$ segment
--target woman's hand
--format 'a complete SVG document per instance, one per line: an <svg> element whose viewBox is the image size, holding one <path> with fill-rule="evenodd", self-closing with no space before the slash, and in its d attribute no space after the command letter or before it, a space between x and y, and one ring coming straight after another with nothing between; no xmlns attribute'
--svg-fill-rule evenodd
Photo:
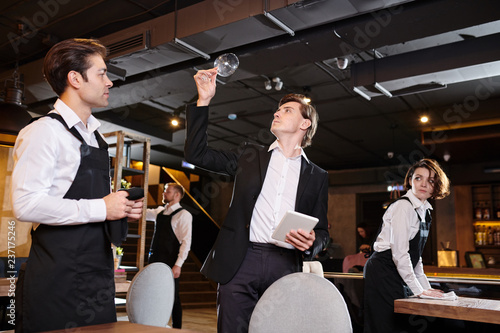
<svg viewBox="0 0 500 333"><path fill-rule="evenodd" d="M443 296L443 292L442 290L432 289L433 288L426 290L421 294L417 296L420 297L424 295L426 296L438 298L442 298Z"/></svg>

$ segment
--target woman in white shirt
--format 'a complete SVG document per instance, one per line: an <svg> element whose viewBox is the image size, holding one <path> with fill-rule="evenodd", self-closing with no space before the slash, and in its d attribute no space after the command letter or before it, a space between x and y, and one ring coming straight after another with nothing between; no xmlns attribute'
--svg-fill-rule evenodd
<svg viewBox="0 0 500 333"><path fill-rule="evenodd" d="M412 295L441 297L443 291L432 289L424 273L421 255L428 236L431 220L430 211L432 207L427 200L428 198L441 199L449 195L449 179L434 159L422 159L413 165L407 172L404 183L407 193L388 207L383 217L383 224L374 244L374 252L366 264L364 269L365 285L365 318L364 333L376 332L385 333L407 331L405 327L398 327L394 313L394 300Z"/></svg>

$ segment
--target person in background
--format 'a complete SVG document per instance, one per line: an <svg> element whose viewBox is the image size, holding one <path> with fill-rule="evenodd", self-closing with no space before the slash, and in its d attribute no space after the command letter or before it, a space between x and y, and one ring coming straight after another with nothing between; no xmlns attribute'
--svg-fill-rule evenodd
<svg viewBox="0 0 500 333"><path fill-rule="evenodd" d="M175 290L174 305L172 311L172 328L182 328L182 309L179 294L179 280L182 266L187 257L190 250L192 234L192 215L185 209L181 207L180 202L184 195L184 191L183 187L175 183L169 183L165 185L163 196L163 202L166 206L160 206L154 209L147 209L146 216L146 221L155 221L155 229L152 241L149 257L149 263L158 262L162 262L171 267L175 281Z"/></svg>
<svg viewBox="0 0 500 333"><path fill-rule="evenodd" d="M367 244L362 244L359 249L359 253L346 256L343 261L343 273L358 273L363 272L363 268L366 263L371 252L371 247Z"/></svg>
<svg viewBox="0 0 500 333"><path fill-rule="evenodd" d="M362 223L358 224L356 229L357 231L358 240L358 244L363 245L361 244L366 244L370 246L372 246L375 239L375 234L372 230L366 223L362 222Z"/></svg>
<svg viewBox="0 0 500 333"><path fill-rule="evenodd" d="M409 329L394 315L394 300L407 297L412 294L418 296L442 297L442 291L432 289L424 273L421 255L428 236L431 220L431 204L426 200L430 198L441 199L449 195L450 191L449 179L436 161L431 159L422 159L410 167L406 175L404 183L407 193L389 206L383 217L383 224L374 244L374 252L366 263L364 271L365 285L365 316L364 333L376 332L381 333L400 332Z"/></svg>
<svg viewBox="0 0 500 333"><path fill-rule="evenodd" d="M274 115L271 131L278 139L268 147L247 143L232 151L215 150L207 147L208 106L215 93L217 68L199 71L194 77L198 91L197 105L188 105L186 118L187 122L185 150L185 160L204 169L227 174L235 177L232 201L215 243L202 268L202 274L219 283L218 294L218 333L247 332L251 314L259 298L273 282L290 273L301 271L303 259L311 259L324 248L329 236L327 228L328 173L311 162L306 156L303 149L309 145L316 130L318 118L315 108L305 102L303 95L289 94L282 98ZM316 217L320 220L311 233L300 229L290 231L284 243L270 238L274 230L288 209Z"/></svg>
<svg viewBox="0 0 500 333"><path fill-rule="evenodd" d="M109 157L106 143L98 131L100 123L92 114L92 108L107 106L111 82L106 74L105 47L96 40L82 39L70 39L60 42L51 48L44 59L43 71L46 79L59 98L54 105L54 110L22 129L17 138L13 152L14 163L11 191L14 215L20 221L33 222L31 250L25 269L20 272L16 292L16 332L36 332L115 322L116 318L113 260L110 230L112 224L125 222L122 218L139 219L142 212L142 199L135 201L128 200L126 191L110 193L111 187Z"/></svg>

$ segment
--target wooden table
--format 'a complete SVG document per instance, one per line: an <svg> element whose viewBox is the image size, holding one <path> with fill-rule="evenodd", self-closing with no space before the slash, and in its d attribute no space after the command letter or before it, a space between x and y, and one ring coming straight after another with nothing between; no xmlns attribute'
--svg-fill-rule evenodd
<svg viewBox="0 0 500 333"><path fill-rule="evenodd" d="M119 322L98 325L94 325L75 328L73 331L76 333L85 332L110 333L134 333L138 332L155 333L198 333L202 332L192 330L158 327L131 323L127 321L117 321ZM54 333L67 333L68 331L64 329L60 330L56 330L50 331L47 332Z"/></svg>
<svg viewBox="0 0 500 333"><path fill-rule="evenodd" d="M447 301L415 298L399 299L394 301L394 311L397 313L412 314L426 316L472 321L496 324L500 324L500 301L496 300L461 297L454 301Z"/></svg>

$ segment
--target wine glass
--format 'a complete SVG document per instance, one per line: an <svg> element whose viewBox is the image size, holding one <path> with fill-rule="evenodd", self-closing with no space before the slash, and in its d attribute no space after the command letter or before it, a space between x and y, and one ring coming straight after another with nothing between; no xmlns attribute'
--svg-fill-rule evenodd
<svg viewBox="0 0 500 333"><path fill-rule="evenodd" d="M239 65L239 60L237 56L235 54L231 53L227 53L219 56L214 62L214 67L217 67L217 74L223 77L227 77L231 75L235 72Z"/></svg>

